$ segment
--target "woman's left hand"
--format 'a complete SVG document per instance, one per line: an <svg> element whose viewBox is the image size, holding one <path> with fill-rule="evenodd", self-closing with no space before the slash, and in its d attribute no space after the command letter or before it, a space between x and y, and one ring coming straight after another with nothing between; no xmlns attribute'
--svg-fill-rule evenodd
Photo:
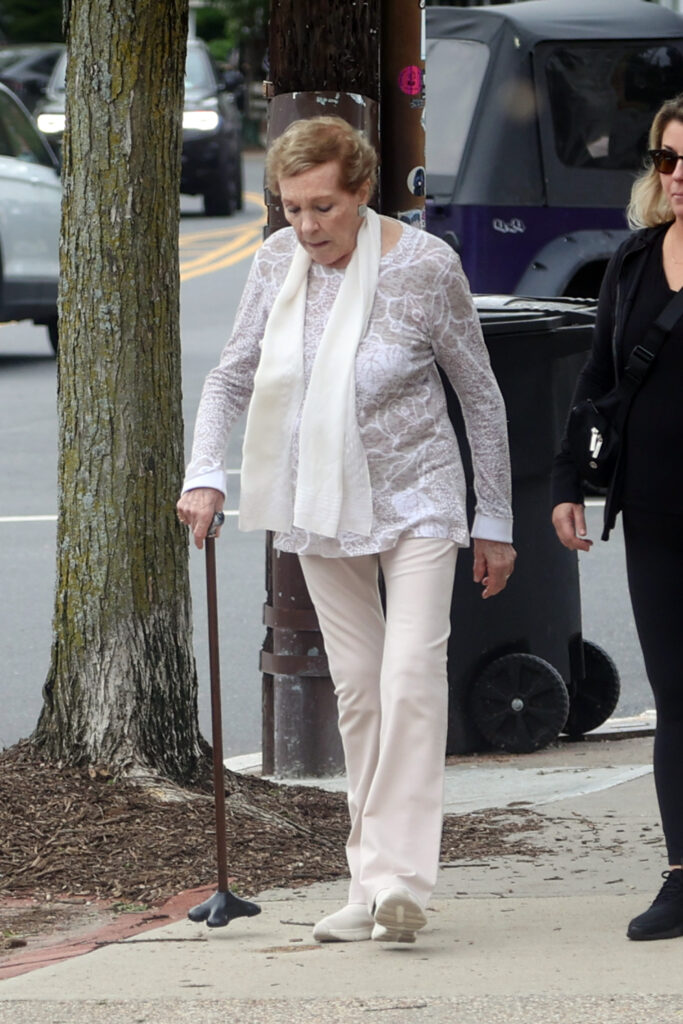
<svg viewBox="0 0 683 1024"><path fill-rule="evenodd" d="M499 593L504 589L513 571L516 555L514 547L510 543L474 538L474 553L473 576L475 583L482 583L483 589L482 597L487 598Z"/></svg>

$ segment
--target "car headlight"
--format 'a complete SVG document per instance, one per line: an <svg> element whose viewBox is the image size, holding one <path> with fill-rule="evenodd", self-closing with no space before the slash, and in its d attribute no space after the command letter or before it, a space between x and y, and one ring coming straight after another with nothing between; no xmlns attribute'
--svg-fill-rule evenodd
<svg viewBox="0 0 683 1024"><path fill-rule="evenodd" d="M216 111L208 110L197 110L193 111L184 111L183 116L182 125L183 129L205 131L213 131L218 127L219 121L219 116Z"/></svg>
<svg viewBox="0 0 683 1024"><path fill-rule="evenodd" d="M37 125L40 131L47 135L63 133L65 126L65 115L62 113L40 113L37 118Z"/></svg>

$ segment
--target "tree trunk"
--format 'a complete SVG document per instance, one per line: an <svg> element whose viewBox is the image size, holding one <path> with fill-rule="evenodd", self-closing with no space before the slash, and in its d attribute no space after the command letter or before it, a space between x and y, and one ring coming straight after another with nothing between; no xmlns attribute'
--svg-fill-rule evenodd
<svg viewBox="0 0 683 1024"><path fill-rule="evenodd" d="M179 313L178 227L182 97L187 28L187 0L71 0L68 15L69 52L61 256L59 383L59 514L53 647L43 709L33 739L48 756L70 763L104 763L121 771L152 771L185 781L194 775L200 759L196 673L192 649L186 532L177 523L174 506L183 470Z"/></svg>

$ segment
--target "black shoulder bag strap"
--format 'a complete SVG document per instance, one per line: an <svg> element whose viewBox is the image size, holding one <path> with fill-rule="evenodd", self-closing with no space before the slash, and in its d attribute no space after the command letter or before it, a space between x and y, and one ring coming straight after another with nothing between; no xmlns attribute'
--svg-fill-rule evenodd
<svg viewBox="0 0 683 1024"><path fill-rule="evenodd" d="M636 346L630 355L618 386L613 393L618 402L613 421L618 436L623 436L623 431L633 399L651 368L662 346L673 328L683 314L683 287L672 298L661 313L646 332L643 343ZM621 446L616 471L606 497L602 540L607 540L615 521L618 508L616 501L616 494L623 464L623 446Z"/></svg>
<svg viewBox="0 0 683 1024"><path fill-rule="evenodd" d="M670 332L683 314L683 287L671 299L647 331L643 342L635 347L630 355L615 393L619 400L618 411L615 417L615 426L620 434L627 417L633 398L645 379Z"/></svg>

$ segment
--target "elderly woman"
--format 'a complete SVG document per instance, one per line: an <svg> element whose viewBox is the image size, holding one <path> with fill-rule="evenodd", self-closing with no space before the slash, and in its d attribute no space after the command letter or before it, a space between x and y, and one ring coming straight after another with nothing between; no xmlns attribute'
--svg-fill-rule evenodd
<svg viewBox="0 0 683 1024"><path fill-rule="evenodd" d="M368 206L377 177L375 152L362 135L339 118L321 117L294 123L271 147L266 162L267 185L280 199L290 227L270 236L256 255L228 344L203 387L192 454L178 511L200 547L226 491L222 461L228 430L249 403L241 479L240 529L272 529L276 549L298 554L323 635L336 694L346 765L351 826L347 849L350 879L348 905L315 925L317 941L412 941L426 922L425 907L436 880L440 847L447 712L446 653L457 548L468 543L463 470L436 364L441 364L460 397L472 449L478 506L472 533L475 548L474 575L486 599L503 589L514 565L505 413L458 256L437 238L376 214ZM386 584L386 616L377 590L380 567Z"/></svg>
<svg viewBox="0 0 683 1024"><path fill-rule="evenodd" d="M683 569L683 476L680 469L683 446L683 411L680 383L683 378L683 319L679 319L666 339L647 378L639 388L629 412L620 469L608 495L605 523L608 532L618 510L622 510L629 590L638 634L657 712L653 767L669 865L661 891L649 909L630 922L627 933L632 940L652 940L683 936L683 679L683 593L678 569ZM660 107L650 131L650 167L635 181L628 212L630 226L637 229L618 249L607 268L600 296L592 352L580 376L573 402L586 398L599 398L613 388L634 348L642 342L648 329L683 285L683 93ZM553 521L560 541L571 550L589 551L581 482L565 442L555 461L553 484Z"/></svg>

